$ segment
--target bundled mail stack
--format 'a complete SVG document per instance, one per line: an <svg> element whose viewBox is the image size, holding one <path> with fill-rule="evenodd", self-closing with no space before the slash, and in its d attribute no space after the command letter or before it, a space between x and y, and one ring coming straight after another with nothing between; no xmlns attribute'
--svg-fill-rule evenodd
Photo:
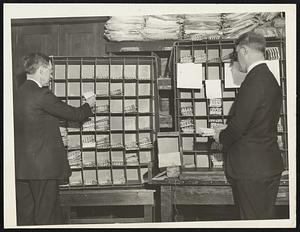
<svg viewBox="0 0 300 232"><path fill-rule="evenodd" d="M222 114L222 100L220 98L216 98L214 99L210 99L209 102L209 115L213 115L214 117L214 115L221 116Z"/></svg>
<svg viewBox="0 0 300 232"><path fill-rule="evenodd" d="M254 31L263 35L266 37L285 37L285 21L282 13L274 12L248 12L246 13L218 13L196 14L179 14L159 15L115 17L115 16L108 20L105 26L105 37L111 41L138 41L161 40L175 40L186 39L195 41L199 40L208 39L210 40L223 38L232 39L236 39L242 34L250 31Z"/></svg>
<svg viewBox="0 0 300 232"><path fill-rule="evenodd" d="M190 118L186 119L182 119L180 122L180 127L183 133L194 133L194 124L192 119Z"/></svg>
<svg viewBox="0 0 300 232"><path fill-rule="evenodd" d="M146 148L152 148L152 144L150 138L146 137L142 138L141 138L139 142L139 146L141 149Z"/></svg>
<svg viewBox="0 0 300 232"><path fill-rule="evenodd" d="M259 26L253 30L256 31L254 32L261 34L265 37L283 37L285 34L285 23L283 18L279 12L265 12L267 13L262 13L258 16L259 22Z"/></svg>
<svg viewBox="0 0 300 232"><path fill-rule="evenodd" d="M126 164L129 165L138 165L139 163L137 153L126 153Z"/></svg>
<svg viewBox="0 0 300 232"><path fill-rule="evenodd" d="M80 167L79 168L83 165L82 164L81 151L79 150L75 150L73 151L69 151L68 153L68 157L69 165L74 168Z"/></svg>
<svg viewBox="0 0 300 232"><path fill-rule="evenodd" d="M259 22L258 13L254 12L255 13L226 13L222 14L222 32L224 37L227 38L238 38L241 34L254 30L259 24Z"/></svg>
<svg viewBox="0 0 300 232"><path fill-rule="evenodd" d="M233 39L237 38L242 34L247 32L252 31L262 34L265 37L280 37L284 36L284 30L279 29L285 26L284 20L282 15L278 12L261 12L263 13L256 12L251 13L226 13L222 14L222 32L225 38Z"/></svg>
<svg viewBox="0 0 300 232"><path fill-rule="evenodd" d="M109 105L107 104L103 105L97 105L95 111L95 113L108 113L109 111Z"/></svg>
<svg viewBox="0 0 300 232"><path fill-rule="evenodd" d="M109 136L105 136L101 137L97 137L97 139L96 144L97 148L103 149L107 149L110 148L110 143Z"/></svg>
<svg viewBox="0 0 300 232"><path fill-rule="evenodd" d="M180 38L181 34L180 25L181 19L180 15L176 15L172 14L174 15L155 15L145 16L145 26L141 31L142 34L145 40L176 40Z"/></svg>
<svg viewBox="0 0 300 232"><path fill-rule="evenodd" d="M210 39L220 38L221 34L220 35L220 30L222 26L221 14L187 14L184 18L184 38L187 39L195 40Z"/></svg>
<svg viewBox="0 0 300 232"><path fill-rule="evenodd" d="M102 131L108 131L110 127L109 124L109 118L107 117L96 117L96 122L93 117L92 119L86 122L82 125L83 129L83 131L95 131L95 129Z"/></svg>
<svg viewBox="0 0 300 232"><path fill-rule="evenodd" d="M130 142L126 142L125 147L126 150L138 150L139 148L136 141L132 141Z"/></svg>
<svg viewBox="0 0 300 232"><path fill-rule="evenodd" d="M104 35L108 40L113 41L141 41L144 39L142 34L141 33L142 28L145 26L145 18L142 16L122 16L118 17L112 17L106 22L105 27L105 31Z"/></svg>
<svg viewBox="0 0 300 232"><path fill-rule="evenodd" d="M113 41L124 41L161 40L175 40L179 39L181 34L180 27L180 16L176 15L150 15L148 16L114 16L110 18L107 22L105 26L105 31L104 35L108 40Z"/></svg>

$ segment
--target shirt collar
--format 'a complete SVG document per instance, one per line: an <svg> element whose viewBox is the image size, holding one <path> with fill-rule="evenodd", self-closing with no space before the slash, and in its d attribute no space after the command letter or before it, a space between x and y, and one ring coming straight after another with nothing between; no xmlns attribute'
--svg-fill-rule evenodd
<svg viewBox="0 0 300 232"><path fill-rule="evenodd" d="M267 63L266 62L265 60L260 60L262 61L257 61L252 64L248 67L247 73L248 73L256 66L263 63Z"/></svg>
<svg viewBox="0 0 300 232"><path fill-rule="evenodd" d="M41 89L42 87L42 85L37 81L31 78L27 78L27 80L29 80L34 81Z"/></svg>

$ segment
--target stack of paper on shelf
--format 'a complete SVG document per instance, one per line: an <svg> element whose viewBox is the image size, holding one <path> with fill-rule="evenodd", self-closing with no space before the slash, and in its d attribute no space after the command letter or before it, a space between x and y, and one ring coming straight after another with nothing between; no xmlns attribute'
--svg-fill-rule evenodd
<svg viewBox="0 0 300 232"><path fill-rule="evenodd" d="M137 108L135 104L132 104L124 107L124 112L127 113L136 113L137 112Z"/></svg>
<svg viewBox="0 0 300 232"><path fill-rule="evenodd" d="M142 148L152 148L152 144L150 138L146 137L145 137L141 139L140 139L139 143L139 147Z"/></svg>
<svg viewBox="0 0 300 232"><path fill-rule="evenodd" d="M118 96L123 95L123 93L121 89L117 89L110 91L110 95L113 96Z"/></svg>
<svg viewBox="0 0 300 232"><path fill-rule="evenodd" d="M223 127L224 125L223 120L221 119L209 119L210 128L214 128Z"/></svg>
<svg viewBox="0 0 300 232"><path fill-rule="evenodd" d="M213 128L198 128L199 130L200 135L205 137L214 136L215 132Z"/></svg>
<svg viewBox="0 0 300 232"><path fill-rule="evenodd" d="M115 41L142 41L144 38L141 33L141 31L145 24L145 18L142 16L113 16L106 22L105 27L105 31L104 35L108 40Z"/></svg>
<svg viewBox="0 0 300 232"><path fill-rule="evenodd" d="M85 148L94 148L96 144L95 141L95 136L93 135L83 135L82 138L82 147Z"/></svg>
<svg viewBox="0 0 300 232"><path fill-rule="evenodd" d="M76 150L74 151L69 151L68 153L68 157L69 165L72 167L81 167L81 152L80 150Z"/></svg>
<svg viewBox="0 0 300 232"><path fill-rule="evenodd" d="M186 14L184 20L184 37L188 39L195 40L200 40L206 38L211 35L218 35L220 32L222 20L221 22L221 14L215 13L211 13L209 14Z"/></svg>
<svg viewBox="0 0 300 232"><path fill-rule="evenodd" d="M225 38L237 38L242 34L251 31L256 28L259 24L259 22L258 13L254 12L256 13L224 13L222 16L223 23L222 24L222 34L223 32Z"/></svg>
<svg viewBox="0 0 300 232"><path fill-rule="evenodd" d="M125 144L125 149L128 150L137 150L138 148L136 141L132 141L134 142L129 142Z"/></svg>
<svg viewBox="0 0 300 232"><path fill-rule="evenodd" d="M203 63L207 61L207 57L205 51L206 50L194 50L194 63Z"/></svg>
<svg viewBox="0 0 300 232"><path fill-rule="evenodd" d="M219 98L211 98L213 99L209 99L209 107L221 107L222 105L222 100Z"/></svg>
<svg viewBox="0 0 300 232"><path fill-rule="evenodd" d="M109 118L107 117L96 117L96 130L103 131L108 131L110 127Z"/></svg>
<svg viewBox="0 0 300 232"><path fill-rule="evenodd" d="M107 104L105 105L97 105L95 110L97 114L98 113L108 113L109 111L109 105Z"/></svg>
<svg viewBox="0 0 300 232"><path fill-rule="evenodd" d="M129 165L137 165L139 164L138 159L138 157L136 153L126 153L125 158L126 156L126 164Z"/></svg>
<svg viewBox="0 0 300 232"><path fill-rule="evenodd" d="M150 16L145 16L145 25L141 31L142 37L143 35L144 40L177 40L180 36L180 30L179 23L177 15L148 15Z"/></svg>
<svg viewBox="0 0 300 232"><path fill-rule="evenodd" d="M193 119L184 119L180 121L180 126L181 130L185 133L194 133L194 124L192 120Z"/></svg>
<svg viewBox="0 0 300 232"><path fill-rule="evenodd" d="M97 139L96 144L97 148L104 149L106 149L110 147L110 145L109 136L100 136L102 137L97 137Z"/></svg>
<svg viewBox="0 0 300 232"><path fill-rule="evenodd" d="M73 171L70 177L69 176L69 181L70 185L82 185L83 183L81 173L80 171Z"/></svg>
<svg viewBox="0 0 300 232"><path fill-rule="evenodd" d="M184 116L193 116L193 110L192 106L184 106L186 107L181 107L181 115Z"/></svg>

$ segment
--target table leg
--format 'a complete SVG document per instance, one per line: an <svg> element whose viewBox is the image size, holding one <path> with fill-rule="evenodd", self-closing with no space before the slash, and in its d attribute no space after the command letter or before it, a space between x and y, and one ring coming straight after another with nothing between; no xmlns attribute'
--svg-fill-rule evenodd
<svg viewBox="0 0 300 232"><path fill-rule="evenodd" d="M151 205L145 205L144 208L144 221L147 222L153 222L153 206Z"/></svg>
<svg viewBox="0 0 300 232"><path fill-rule="evenodd" d="M169 222L173 221L173 201L172 186L161 186L161 221L164 222Z"/></svg>

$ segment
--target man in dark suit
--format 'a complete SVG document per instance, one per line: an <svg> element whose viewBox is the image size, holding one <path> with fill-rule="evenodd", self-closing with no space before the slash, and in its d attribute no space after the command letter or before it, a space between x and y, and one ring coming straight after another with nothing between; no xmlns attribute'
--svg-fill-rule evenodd
<svg viewBox="0 0 300 232"><path fill-rule="evenodd" d="M58 224L62 223L62 218L58 194L58 184L60 180L67 179L71 173L66 153L59 129L59 119L63 119L67 120L80 122L92 115L91 107L95 105L95 97L91 97L87 102L80 107L76 108L68 105L55 96L48 88L52 73L52 65L49 57L38 53L34 53L25 58L24 66L27 76L27 80L19 87L15 96L14 103L15 135L15 157L16 179L17 219L18 225L49 224Z"/></svg>
<svg viewBox="0 0 300 232"><path fill-rule="evenodd" d="M236 50L238 61L242 71L247 73L246 77L241 86L237 97L231 110L232 114L225 129L215 131L215 140L221 143L226 154L225 163L225 173L232 186L233 196L234 200L240 211L241 219L269 219L274 218L274 207L278 191L281 174L283 170L283 163L280 151L277 142L277 125L280 115L281 106L282 102L281 97L281 90L274 76L264 61L264 57L266 42L263 36L250 32L240 36L236 42Z"/></svg>

